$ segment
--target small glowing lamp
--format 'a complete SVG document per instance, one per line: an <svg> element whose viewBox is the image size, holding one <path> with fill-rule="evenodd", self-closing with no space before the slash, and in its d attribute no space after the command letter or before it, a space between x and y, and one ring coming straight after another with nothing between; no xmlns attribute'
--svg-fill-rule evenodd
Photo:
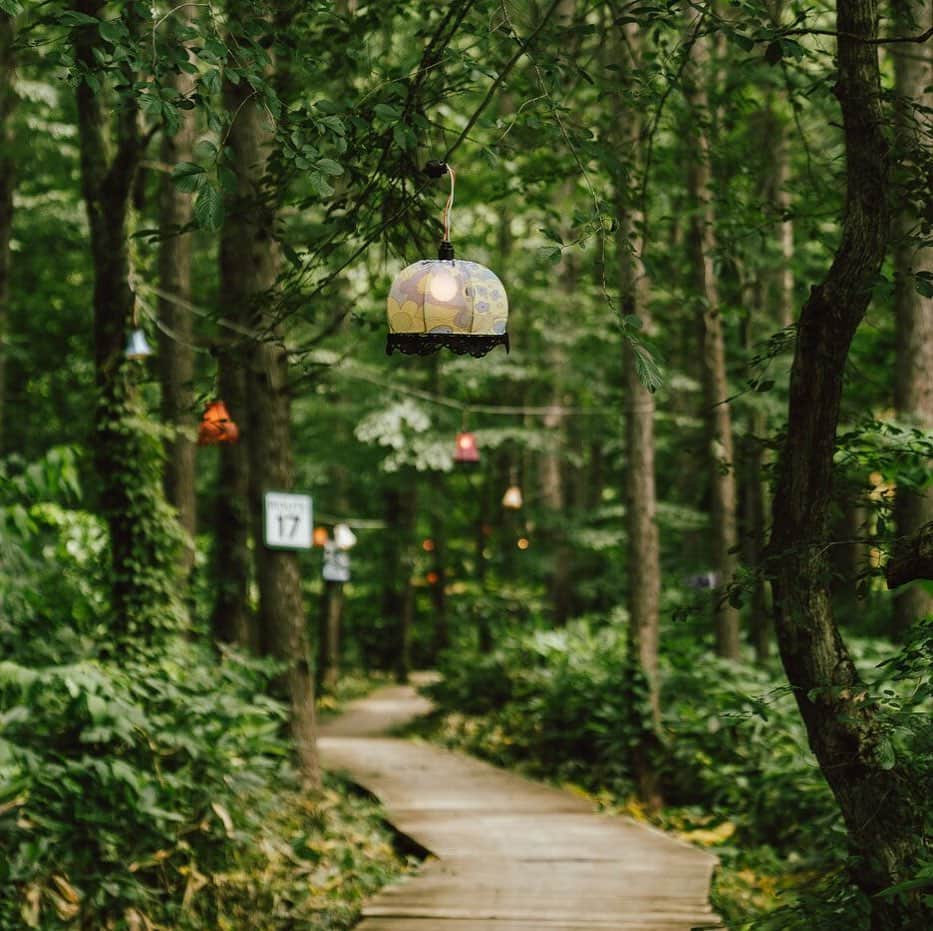
<svg viewBox="0 0 933 931"><path fill-rule="evenodd" d="M438 584L440 578L439 574L435 571L431 571L426 574L426 580L429 585L434 585Z"/></svg>
<svg viewBox="0 0 933 931"><path fill-rule="evenodd" d="M479 462L479 454L476 439L474 434L469 432L461 432L457 434L454 456L454 461L460 463L475 463Z"/></svg>
<svg viewBox="0 0 933 931"><path fill-rule="evenodd" d="M238 426L231 419L224 402L220 399L210 403L203 413L198 433L198 445L213 445L237 442L239 435Z"/></svg>
<svg viewBox="0 0 933 931"><path fill-rule="evenodd" d="M147 340L146 336L143 330L139 328L135 328L131 332L129 336L125 352L126 359L140 361L152 355L153 351Z"/></svg>
<svg viewBox="0 0 933 931"><path fill-rule="evenodd" d="M346 523L339 523L334 528L334 542L338 550L350 550L357 542L357 537Z"/></svg>
<svg viewBox="0 0 933 931"><path fill-rule="evenodd" d="M504 508L515 510L521 509L523 505L523 498L521 489L518 485L513 483L506 491L501 502Z"/></svg>
<svg viewBox="0 0 933 931"><path fill-rule="evenodd" d="M435 548L435 544L433 540L427 537L422 543L422 549L426 552L432 552Z"/></svg>
<svg viewBox="0 0 933 931"><path fill-rule="evenodd" d="M327 528L323 526L319 526L314 528L312 540L314 546L323 547L329 542L329 536Z"/></svg>
<svg viewBox="0 0 933 931"><path fill-rule="evenodd" d="M518 539L517 544L518 549L523 550L523 551L528 549L530 545L530 541L526 537L522 537Z"/></svg>

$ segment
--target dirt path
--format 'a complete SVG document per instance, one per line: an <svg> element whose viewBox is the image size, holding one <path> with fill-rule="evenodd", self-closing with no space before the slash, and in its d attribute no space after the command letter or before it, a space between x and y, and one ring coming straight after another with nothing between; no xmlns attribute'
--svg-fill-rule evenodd
<svg viewBox="0 0 933 931"><path fill-rule="evenodd" d="M393 824L438 858L428 860L418 874L386 888L368 903L358 931L586 931L591 928L618 931L676 931L722 927L708 905L709 880L717 858L630 819L597 814L590 803L569 793L534 782L473 759L429 745L385 736L390 730L426 712L431 705L410 686L390 686L352 704L347 712L321 728L320 748L325 767L345 772L381 799Z"/></svg>

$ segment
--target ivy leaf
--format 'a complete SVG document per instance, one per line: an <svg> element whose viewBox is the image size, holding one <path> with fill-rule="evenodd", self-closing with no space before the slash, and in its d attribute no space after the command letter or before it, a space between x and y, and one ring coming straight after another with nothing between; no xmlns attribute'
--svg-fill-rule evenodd
<svg viewBox="0 0 933 931"><path fill-rule="evenodd" d="M223 201L220 193L212 184L204 183L201 187L193 209L194 217L199 227L209 231L218 231L222 225L224 216Z"/></svg>
<svg viewBox="0 0 933 931"><path fill-rule="evenodd" d="M895 751L892 742L887 737L883 737L879 742L876 748L876 760L879 766L883 770L890 770L894 768L896 761Z"/></svg>
<svg viewBox="0 0 933 931"><path fill-rule="evenodd" d="M175 166L172 172L172 179L179 192L190 193L200 188L206 181L206 172L203 167L191 162L181 162Z"/></svg>

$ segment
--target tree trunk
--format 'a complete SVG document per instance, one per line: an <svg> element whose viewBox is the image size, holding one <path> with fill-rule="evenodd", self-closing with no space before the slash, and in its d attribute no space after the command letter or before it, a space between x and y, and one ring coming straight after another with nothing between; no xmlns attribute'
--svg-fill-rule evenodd
<svg viewBox="0 0 933 931"><path fill-rule="evenodd" d="M446 517L448 509L448 499L445 476L442 472L436 471L429 476L431 499L429 503L430 529L433 546L432 568L437 580L431 585L430 590L433 615L432 619L433 639L432 649L436 657L450 646L450 635L448 609L446 594L447 574L447 542ZM440 395L442 390L439 358L435 355L431 359L431 390L436 395Z"/></svg>
<svg viewBox="0 0 933 931"><path fill-rule="evenodd" d="M899 421L924 430L933 430L933 299L921 296L915 288L914 272L933 269L933 248L918 246L916 239L920 218L914 199L898 196L899 209L895 218L894 261L897 350L895 373L895 404ZM895 139L899 163L905 167L905 183L922 184L923 146L929 146L930 119L929 108L933 108L933 63L928 46L905 43L890 46L895 65ZM901 485L896 491L895 520L898 537L908 537L933 518L933 489L929 485L919 492ZM914 584L896 593L894 600L894 629L897 636L903 637L914 622L933 611L933 596L921 584ZM893 0L897 35L909 35L918 27L929 25L933 12L931 0Z"/></svg>
<svg viewBox="0 0 933 931"><path fill-rule="evenodd" d="M135 99L125 89L118 92L115 104L106 104L85 80L76 87L82 190L88 214L94 271L94 335L97 400L94 430L94 460L100 488L100 507L109 529L111 557L111 601L115 639L150 642L175 625L182 616L170 567L175 564L177 549L162 491L158 449L137 423L145 417L134 382L133 363L124 355L128 334L135 323L134 296L129 283L128 218L133 181L144 149ZM74 30L76 58L91 75L100 70L94 52L100 41L97 27L85 26ZM74 6L79 12L97 17L103 6L102 0L81 0ZM127 8L123 17L131 35L139 35L140 25L135 8ZM113 112L113 152L108 139L108 121ZM123 76L128 86L136 78L127 68Z"/></svg>
<svg viewBox="0 0 933 931"><path fill-rule="evenodd" d="M841 243L825 280L813 288L800 316L795 356L791 373L788 424L773 504L772 562L778 639L782 660L808 732L810 744L839 803L857 860L853 875L864 892L872 897L872 928L887 931L931 927L933 916L918 894L880 899L877 893L916 874L924 846L924 813L928 807L922 785L912 772L908 755L896 759L875 703L870 700L834 621L828 586L828 518L832 488L834 449L845 365L853 335L863 317L884 258L888 232L888 162L876 45L863 41L877 36L877 0L838 0L838 73L835 91L841 105L844 128L847 194Z"/></svg>
<svg viewBox="0 0 933 931"><path fill-rule="evenodd" d="M237 644L253 652L259 652L260 640L256 615L250 603L249 590L254 571L250 545L250 502L249 461L246 442L219 445L216 499L214 518L213 577L216 592L212 617L214 637L223 642ZM232 344L220 351L218 358L218 391L234 421L243 427L246 417L245 359L242 347ZM240 229L229 223L221 232L220 253L220 304L228 316L236 316L236 296L242 293Z"/></svg>
<svg viewBox="0 0 933 931"><path fill-rule="evenodd" d="M713 260L715 251L714 214L710 190L711 181L708 95L705 85L710 58L709 40L700 33L693 46L688 66L684 69L684 92L689 105L687 133L691 153L687 161L687 190L690 207L688 249L690 257L692 291L698 296L697 313L701 351L702 375L706 413L710 477L713 562L722 586L716 594L715 637L717 655L729 658L739 658L739 612L726 600L723 589L733 580L737 559L732 551L737 546L737 494L734 467L733 439L722 323ZM688 16L689 29L694 30L698 13L690 11Z"/></svg>
<svg viewBox="0 0 933 931"><path fill-rule="evenodd" d="M632 749L632 764L640 798L652 809L660 808L661 798L656 756L661 745L656 732L661 720L658 672L660 578L660 555L655 477L654 396L639 380L635 349L628 334L622 341L625 399L626 463L624 497L626 505L628 632L628 671L634 731L640 736ZM649 284L643 261L643 216L639 208L642 121L639 112L620 97L616 99L615 111L617 150L627 155L627 163L616 166L614 183L618 223L616 234L617 271L622 314L639 317L642 333L652 331L648 297ZM627 72L641 65L641 34L636 24L625 24L619 47ZM645 712L639 691L646 686L649 712Z"/></svg>
<svg viewBox="0 0 933 931"><path fill-rule="evenodd" d="M338 682L340 669L340 633L344 599L343 582L327 580L324 584L322 603L318 656L318 680L320 685L327 690L333 690Z"/></svg>
<svg viewBox="0 0 933 931"><path fill-rule="evenodd" d="M174 431L165 444L166 455L164 483L166 499L175 508L186 539L180 561L181 575L186 579L194 565L196 521L195 450L193 435L195 430L193 382L194 374L194 358L192 346L192 319L189 305L191 297L191 237L177 232L191 221L191 194L179 192L169 173L163 173L160 183L159 214L160 239L158 266L161 295L158 307L159 317L165 329L159 332L159 368L162 396L162 418ZM194 110L179 110L180 125L176 133L163 132L161 159L166 167L191 161L196 130ZM170 84L179 95L189 96L195 88L195 77L181 71L171 77ZM193 3L176 11L182 29L192 22L195 9Z"/></svg>
<svg viewBox="0 0 933 931"><path fill-rule="evenodd" d="M625 477L628 593L631 639L650 690L650 701L655 724L660 722L658 669L660 574L660 555L655 478L654 395L639 380L634 347L627 338L622 345L625 394L625 424L627 459ZM629 164L617 172L616 193L618 224L616 238L619 288L623 314L637 316L641 322L641 332L650 333L652 326L648 301L649 283L643 263L643 216L636 207L640 186L639 178L641 118L634 108L624 109L621 103L617 105L618 149L629 154ZM634 68L640 64L641 35L637 25L627 24L624 28L629 67Z"/></svg>
<svg viewBox="0 0 933 931"><path fill-rule="evenodd" d="M395 658L395 669L396 681L407 684L411 670L411 645L415 614L414 566L415 562L414 539L414 532L417 513L417 488L412 477L408 475L408 481L400 493L399 535L399 567L401 590L397 634L397 652Z"/></svg>
<svg viewBox="0 0 933 931"><path fill-rule="evenodd" d="M436 580L430 588L433 615L432 622L434 635L433 642L433 652L438 655L450 646L450 637L448 611L446 595L447 573L447 537L445 521L447 510L446 484L443 473L436 472L431 475L430 483L432 498L430 505L431 511L431 535L433 542L433 571L436 575Z"/></svg>
<svg viewBox="0 0 933 931"><path fill-rule="evenodd" d="M282 680L290 706L291 731L304 777L312 784L320 782L315 733L314 685L297 553L263 546L264 492L290 490L293 486L290 392L287 355L276 332L270 328L267 310L277 275L278 259L274 235L275 205L266 183L266 168L272 142L265 109L250 87L241 81L237 86L227 82L224 90L232 120L227 140L231 153L231 167L237 175L237 195L225 223L228 250L220 270L230 272L232 263L237 267L236 280L226 282L223 289L231 297L238 319L246 320L255 334L269 331L268 338L250 337L245 350L246 428L243 433L249 459L249 496L259 598L259 639L261 652L276 658L284 665Z"/></svg>
<svg viewBox="0 0 933 931"><path fill-rule="evenodd" d="M13 217L14 165L12 115L15 104L14 75L15 63L13 45L15 32L13 19L8 13L0 12L0 455L4 450L4 424L6 387L5 363L7 347L8 309L10 286L10 245Z"/></svg>

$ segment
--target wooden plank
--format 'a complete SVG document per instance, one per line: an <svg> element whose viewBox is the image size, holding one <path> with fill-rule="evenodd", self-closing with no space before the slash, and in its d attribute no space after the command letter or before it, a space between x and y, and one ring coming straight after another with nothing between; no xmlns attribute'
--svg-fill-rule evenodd
<svg viewBox="0 0 933 931"><path fill-rule="evenodd" d="M708 905L709 880L717 858L632 819L598 814L588 800L510 773L471 758L422 743L380 736L429 707L410 687L388 687L351 706L347 714L328 724L319 743L324 766L344 771L381 799L394 826L440 858L427 861L419 874L385 888L367 904L359 931L578 931L600 928L621 931L676 931L722 927Z"/></svg>

